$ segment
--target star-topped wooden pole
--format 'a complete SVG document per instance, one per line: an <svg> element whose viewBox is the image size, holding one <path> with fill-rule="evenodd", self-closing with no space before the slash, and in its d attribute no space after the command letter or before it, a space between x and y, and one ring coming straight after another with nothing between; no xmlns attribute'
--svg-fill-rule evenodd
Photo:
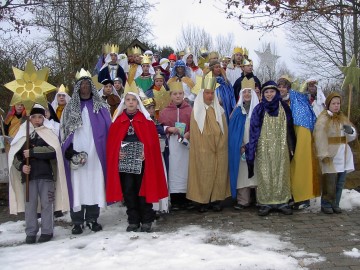
<svg viewBox="0 0 360 270"><path fill-rule="evenodd" d="M14 77L15 75L15 80L3 85L14 93L9 106L12 106L20 103L25 105L27 119L26 120L26 149L30 149L29 140L29 116L32 108L35 103L39 104L46 108L48 107L47 104L46 94L56 89L56 87L46 82L48 78L49 72L49 68L44 68L40 70L36 70L34 65L32 61L28 60L25 66L25 70L23 71L13 67ZM29 200L29 174L26 174L26 202L30 201ZM26 158L26 165L29 166L29 158Z"/></svg>
<svg viewBox="0 0 360 270"><path fill-rule="evenodd" d="M346 91L347 87L349 89L348 106L348 118L350 118L351 106L352 93L354 89L358 94L360 91L360 68L357 67L356 58L354 55L353 56L349 65L350 66L340 66L339 68L345 76L342 86L342 90Z"/></svg>

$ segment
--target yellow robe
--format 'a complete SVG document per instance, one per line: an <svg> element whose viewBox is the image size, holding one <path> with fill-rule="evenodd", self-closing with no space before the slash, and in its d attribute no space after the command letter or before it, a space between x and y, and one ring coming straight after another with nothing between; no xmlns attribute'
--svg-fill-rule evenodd
<svg viewBox="0 0 360 270"><path fill-rule="evenodd" d="M291 188L293 197L295 202L304 201L316 197L320 196L320 177L318 163L316 155L315 157L314 144L310 130L304 127L298 126L294 126L297 142L295 151L294 156L291 162Z"/></svg>
<svg viewBox="0 0 360 270"><path fill-rule="evenodd" d="M224 124L224 133L221 132L221 129L216 119L214 108L210 107L207 109L203 132L202 134L194 118L194 112L192 112L190 126L190 149L189 174L187 192L187 198L193 201L203 204L224 199L230 196L230 185L228 173L228 131L225 116L222 114L222 120Z"/></svg>

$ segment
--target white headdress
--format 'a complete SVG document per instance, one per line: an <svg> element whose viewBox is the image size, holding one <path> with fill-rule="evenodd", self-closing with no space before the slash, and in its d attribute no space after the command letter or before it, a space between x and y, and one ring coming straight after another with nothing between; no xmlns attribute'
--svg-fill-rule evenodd
<svg viewBox="0 0 360 270"><path fill-rule="evenodd" d="M203 132L206 115L206 110L204 101L203 96L204 89L201 89L195 99L194 104L193 111L194 109L194 117L197 124L201 133ZM218 122L221 129L222 133L224 133L224 131L222 115L224 112L223 108L220 105L216 94L214 94L214 98L213 102L211 106L213 107L215 111L216 121Z"/></svg>
<svg viewBox="0 0 360 270"><path fill-rule="evenodd" d="M135 96L138 102L137 108L138 108L140 112L142 112L147 120L152 121L153 121L150 116L150 115L142 103L142 102L138 94L133 92L127 92L116 110L113 117L112 121L115 122L115 121L119 115L123 112L126 107L125 103L126 95L131 95Z"/></svg>

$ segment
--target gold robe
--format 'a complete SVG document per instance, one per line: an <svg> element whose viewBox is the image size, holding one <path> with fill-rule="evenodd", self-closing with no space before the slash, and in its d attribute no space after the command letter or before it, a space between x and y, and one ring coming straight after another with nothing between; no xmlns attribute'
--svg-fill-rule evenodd
<svg viewBox="0 0 360 270"><path fill-rule="evenodd" d="M189 172L187 191L187 198L193 201L203 204L224 199L230 196L230 185L228 173L228 131L224 114L222 115L222 119L224 126L224 133L222 133L216 118L214 109L211 106L207 109L203 132L202 134L194 118L194 111L191 115L190 130L190 149Z"/></svg>
<svg viewBox="0 0 360 270"><path fill-rule="evenodd" d="M290 160L287 141L287 123L285 111L281 105L279 107L279 113L277 117L271 117L265 112L260 136L257 147L255 162L256 166L258 183L257 192L257 199L260 204L278 204L287 203L291 197L290 176Z"/></svg>

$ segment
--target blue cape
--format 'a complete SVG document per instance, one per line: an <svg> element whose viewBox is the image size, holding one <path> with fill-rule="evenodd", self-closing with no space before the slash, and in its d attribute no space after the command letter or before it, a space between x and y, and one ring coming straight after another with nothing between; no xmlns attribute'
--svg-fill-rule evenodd
<svg viewBox="0 0 360 270"><path fill-rule="evenodd" d="M228 158L229 162L230 182L231 193L233 198L236 198L237 194L237 181L240 163L241 156L240 151L242 145L245 127L245 124L247 115L242 113L242 108L239 106L234 109L232 116L229 121L228 138Z"/></svg>
<svg viewBox="0 0 360 270"><path fill-rule="evenodd" d="M217 81L220 85L216 90L216 94L220 97L222 104L223 109L224 109L227 122L229 125L229 121L230 115L236 105L236 103L234 95L234 91L231 85L231 84L226 83L226 81L220 76L216 77Z"/></svg>

